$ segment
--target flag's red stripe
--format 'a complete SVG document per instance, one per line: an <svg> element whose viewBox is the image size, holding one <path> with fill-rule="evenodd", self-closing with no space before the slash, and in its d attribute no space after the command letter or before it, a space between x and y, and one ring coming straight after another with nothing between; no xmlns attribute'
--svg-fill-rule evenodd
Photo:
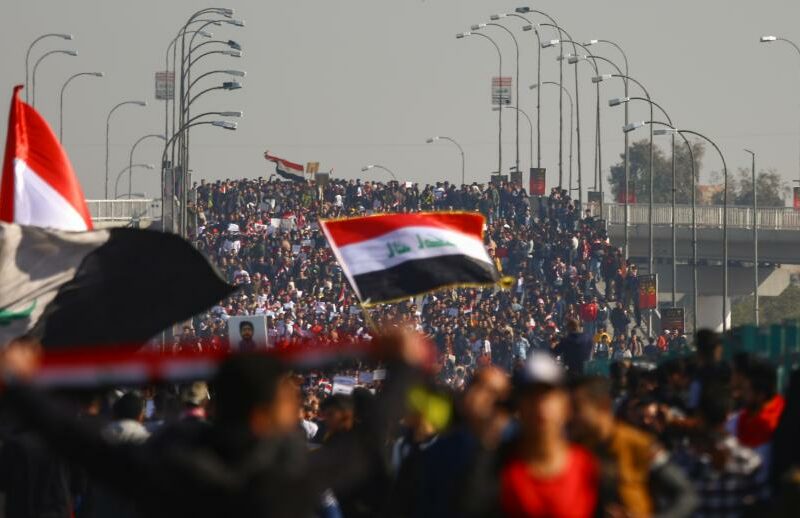
<svg viewBox="0 0 800 518"><path fill-rule="evenodd" d="M302 172L304 171L304 166L300 164L294 163L287 160L276 157L267 153L265 157L267 160L281 164L288 168L296 170Z"/></svg>
<svg viewBox="0 0 800 518"><path fill-rule="evenodd" d="M92 221L86 204L84 195L67 155L48 124L35 109L19 100L19 92L23 86L17 85L14 89L9 115L8 133L3 168L3 177L0 186L0 220L14 222L14 159L21 159L40 177L73 206L83 219L88 229L92 229Z"/></svg>
<svg viewBox="0 0 800 518"><path fill-rule="evenodd" d="M409 226L423 226L447 229L465 234L478 239L482 239L484 220L483 216L477 213L461 213L432 212L428 213L393 214L323 221L321 223L336 246L340 247L375 238L384 234Z"/></svg>

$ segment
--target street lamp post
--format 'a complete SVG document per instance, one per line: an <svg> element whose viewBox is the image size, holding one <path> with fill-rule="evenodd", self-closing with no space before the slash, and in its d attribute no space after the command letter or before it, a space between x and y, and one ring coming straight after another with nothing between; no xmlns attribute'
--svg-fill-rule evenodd
<svg viewBox="0 0 800 518"><path fill-rule="evenodd" d="M491 15L490 19L494 21L507 17L513 17L518 18L528 23L522 27L523 31L533 31L537 41L537 86L541 86L541 37L537 28L538 25L520 14L516 13L497 14ZM536 120L537 119L536 127L537 141L537 167L541 169L541 91L540 88L537 92Z"/></svg>
<svg viewBox="0 0 800 518"><path fill-rule="evenodd" d="M611 40L603 39L591 40L585 44L587 47L600 43L604 43L613 46L619 51L623 58L624 64L624 74L616 64L615 62L605 57L594 55L594 58L602 60L610 64L617 70L618 74L626 76L623 80L624 84L624 96L628 98L629 92L629 87L627 78L629 75L629 64L627 55L620 45ZM628 183L630 174L629 165L629 136L625 132L624 139L624 149L623 158L625 189L625 227L624 231L625 253L625 258L628 258L628 190L629 186ZM629 113L629 107L626 102L624 109L624 125L630 124ZM602 191L602 176L600 186Z"/></svg>
<svg viewBox="0 0 800 518"><path fill-rule="evenodd" d="M109 193L109 167L110 149L109 145L110 127L110 122L112 114L120 107L127 105L147 106L146 101L140 101L131 100L127 101L123 101L112 107L108 114L106 123L105 142L105 186L104 193L105 199L108 199Z"/></svg>
<svg viewBox="0 0 800 518"><path fill-rule="evenodd" d="M786 43L790 45L797 51L798 55L800 55L800 46L794 42L786 38L775 36L769 35L771 36L763 36L759 39L761 43L769 43L779 41Z"/></svg>
<svg viewBox="0 0 800 518"><path fill-rule="evenodd" d="M461 145L454 139L450 137L444 136L436 136L427 139L425 143L432 143L438 140L445 140L450 142L454 144L459 150L461 158L461 186L465 185L465 154L463 149Z"/></svg>
<svg viewBox="0 0 800 518"><path fill-rule="evenodd" d="M375 164L370 164L363 167L360 171L365 172L372 169L380 169L385 171L389 173L392 178L395 182L399 182L397 178L393 171L386 167L381 165Z"/></svg>
<svg viewBox="0 0 800 518"><path fill-rule="evenodd" d="M525 111L518 107L513 105L504 105L504 108L516 110L518 114L522 114L524 116L528 123L530 131L530 167L533 168L534 152L534 146L533 142L534 136L533 124L530 117ZM501 108L496 107L492 110L497 110Z"/></svg>
<svg viewBox="0 0 800 518"><path fill-rule="evenodd" d="M594 189L598 189L599 185L602 181L599 177L601 177L602 165L601 153L600 114L600 92L599 83L595 83L596 89L596 118L595 151L595 168ZM586 47L576 42L570 42L581 47L587 52L587 56L581 56L574 54L567 55L568 63L577 65L577 63L582 60L592 65L595 75L599 75L599 70L597 64L596 59L591 55ZM580 174L579 176L579 185L580 183ZM602 205L602 196L601 198L601 207ZM598 190L602 193L602 189ZM576 67L576 75L577 73L577 66Z"/></svg>
<svg viewBox="0 0 800 518"><path fill-rule="evenodd" d="M564 89L559 89L559 184L559 188L563 188L563 96ZM515 9L515 13L524 14L533 13L545 17L550 23L548 26L555 28L558 34L558 39L561 39L566 32L562 30L557 21L550 15L542 11L533 9L528 6L522 6ZM558 84L563 87L563 61L559 63L559 80ZM563 43L559 43L560 53L563 56ZM543 48L544 43L539 40L539 49ZM541 56L540 51L538 55L540 61ZM537 30L537 37L539 35Z"/></svg>
<svg viewBox="0 0 800 518"><path fill-rule="evenodd" d="M573 118L574 112L574 105L572 97L567 88L554 81L543 81L541 85L553 85L562 90L562 94L567 96L570 104L570 128L569 151L569 181L568 190L572 191L572 177L573 155L573 148L574 122ZM538 84L530 85L530 89L538 89Z"/></svg>
<svg viewBox="0 0 800 518"><path fill-rule="evenodd" d="M663 126L670 129L674 144L674 138L676 134L680 135L687 147L690 163L691 185L691 217L692 239L692 282L693 304L693 330L697 330L697 300L698 296L697 281L697 275L696 196L694 157L691 145L685 135L676 131L672 121L660 105L653 103L662 113L669 122L647 121L626 126L634 129L646 124ZM672 287L672 304L675 308L676 274L676 246L675 228L676 226L674 189L673 192L672 219L673 240L672 273L673 278ZM631 100L647 100L642 98L631 98L629 99L612 99L608 104L615 106ZM663 130L655 130L654 134L662 134ZM675 173L673 168L673 187L675 183ZM675 151L673 146L673 158L675 155Z"/></svg>
<svg viewBox="0 0 800 518"><path fill-rule="evenodd" d="M693 135L706 141L714 147L720 157L723 167L724 182L723 201L723 288L722 321L723 331L727 331L728 305L728 219L727 215L728 203L728 172L726 162L724 156L716 143L704 135L695 131L675 129L677 130L658 130L656 134L666 134L672 131Z"/></svg>
<svg viewBox="0 0 800 518"><path fill-rule="evenodd" d="M580 118L580 101L578 75L578 71L576 66L575 71L575 107L576 129L577 151L577 160L579 184L580 186L582 177L581 156ZM548 26L557 29L559 32L568 35L565 41L562 36L557 40L541 43L544 48L552 47L556 45L560 45L560 52L559 57L563 57L563 43L566 41L572 41L573 53L577 55L577 46L570 34L561 27L555 24L541 24L541 26ZM579 203L582 211L582 193L579 186ZM563 59L559 62L563 64Z"/></svg>
<svg viewBox="0 0 800 518"><path fill-rule="evenodd" d="M488 40L496 49L498 56L498 77L502 77L502 54L498 44L490 37L480 32L463 32L456 35L457 40L470 36L480 36ZM502 109L498 113L498 168L497 173L498 175L502 174Z"/></svg>
<svg viewBox="0 0 800 518"><path fill-rule="evenodd" d="M189 122L178 128L166 143L163 151L161 160L162 168L162 231L174 232L174 177L167 175L167 169L174 173L174 164L167 162L167 155L170 148L180 136L184 132L193 127L201 125L211 125L229 130L237 130L237 123L231 121L221 120L215 120L213 121L205 121ZM165 221L165 208L169 203L169 222ZM166 185L171 185L171 189L166 189ZM209 114L202 114L197 117L208 115Z"/></svg>
<svg viewBox="0 0 800 518"><path fill-rule="evenodd" d="M472 31L476 31L482 28L491 26L500 28L510 35L515 45L516 69L515 84L517 103L519 105L521 101L519 95L519 63L519 48L518 41L513 32L502 24L494 23L473 25L471 28ZM515 137L516 141L515 146L515 166L517 171L520 171L519 134L519 118L520 112L516 111L516 116Z"/></svg>
<svg viewBox="0 0 800 518"><path fill-rule="evenodd" d="M71 81L77 77L86 76L103 77L103 72L82 72L74 74L68 78L62 86L60 91L59 104L59 140L63 145L63 115L64 93L66 88Z"/></svg>
<svg viewBox="0 0 800 518"><path fill-rule="evenodd" d="M58 54L63 54L71 56L76 56L78 55L77 51L71 50L52 50L45 53L35 62L32 73L31 90L31 106L35 107L36 89L36 76L37 70L41 62L46 58L51 55Z"/></svg>
<svg viewBox="0 0 800 518"><path fill-rule="evenodd" d="M124 173L128 172L130 176L130 174L135 167L144 168L150 170L155 169L155 165L151 164L143 163L139 163L135 164L130 164L121 170L118 174L115 181L114 194L114 199L118 199L120 196L118 192L119 181L122 177ZM128 192L128 197L131 198L131 191Z"/></svg>
<svg viewBox="0 0 800 518"><path fill-rule="evenodd" d="M757 176L755 164L756 156L755 152L745 149L744 151L751 155L752 163L751 168L753 191L753 199L752 203L753 215L752 229L753 233L754 283L754 305L753 309L754 315L754 325L759 326L759 295L758 291L759 287L758 270L758 231L757 208Z"/></svg>
<svg viewBox="0 0 800 518"><path fill-rule="evenodd" d="M53 37L57 37L66 40L73 40L73 35L62 33L48 33L40 36L33 40L33 41L29 46L26 53L25 62L25 100L27 104L29 98L28 95L29 90L28 85L30 55L34 46L40 41L46 38Z"/></svg>
<svg viewBox="0 0 800 518"><path fill-rule="evenodd" d="M650 124L650 139L649 152L650 156L649 171L649 201L648 218L649 240L649 273L653 274L653 230L652 223L653 201L654 158L653 137L653 128ZM627 81L634 82L643 91L650 106L650 115L649 120L654 120L653 111L654 105L648 91L641 82L629 76L621 74L604 74L593 77L592 82L597 83L613 77L617 77L626 81L626 91L627 89ZM628 258L629 254L629 231L628 226L629 212L628 208L629 202L629 188L628 181L629 179L626 174L625 183L625 219L624 223L625 231L625 257ZM629 127L632 124L628 123L625 127Z"/></svg>
<svg viewBox="0 0 800 518"><path fill-rule="evenodd" d="M676 176L675 134L673 132L672 137L672 158L671 162L672 170L672 184L671 188L672 192L671 199L671 224L672 230L671 234L672 262L672 288L671 292L672 302L672 306L676 307L676 278L677 274L676 261L677 244L676 231L676 193L677 189ZM673 121L661 105L654 101L640 97L628 97L620 99L613 99L609 101L609 106L615 106L623 103L627 105L631 101L642 101L647 102L659 109L669 123L668 126L674 128ZM629 124L625 127L637 127L643 123L634 123L633 125Z"/></svg>
<svg viewBox="0 0 800 518"><path fill-rule="evenodd" d="M134 166L133 160L134 156L134 152L140 143L145 140L151 138L158 138L166 142L166 136L159 134L150 134L140 137L132 146L129 155L128 195L130 196L132 192L132 170ZM115 195L116 193L116 186L115 188Z"/></svg>

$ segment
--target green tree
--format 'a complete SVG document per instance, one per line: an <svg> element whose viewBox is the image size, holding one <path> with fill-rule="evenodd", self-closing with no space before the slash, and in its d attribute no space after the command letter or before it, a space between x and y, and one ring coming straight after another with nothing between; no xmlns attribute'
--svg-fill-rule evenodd
<svg viewBox="0 0 800 518"><path fill-rule="evenodd" d="M787 183L783 180L775 169L760 170L757 177L758 205L764 207L785 207L785 198L790 189ZM728 188L729 202L733 205L740 205L751 206L753 199L753 186L751 169L739 168L736 174L730 176ZM714 203L722 204L723 200L721 192L714 197ZM721 174L717 173L716 176L721 183Z"/></svg>
<svg viewBox="0 0 800 518"><path fill-rule="evenodd" d="M649 167L650 161L649 138L631 143L629 150L629 178L631 191L636 193L636 198L639 203L646 202L649 198ZM672 198L672 157L657 144L654 148L654 202L659 203L670 203ZM682 204L690 203L691 198L691 164L689 152L681 137L676 137L676 202ZM624 155L620 154L621 161L611 166L609 180L615 201L619 199L624 186ZM695 178L699 177L701 163L705 150L702 143L696 142L691 145L694 161Z"/></svg>
<svg viewBox="0 0 800 518"><path fill-rule="evenodd" d="M792 284L782 294L776 297L760 297L759 301L760 325L778 324L786 320L800 320L800 286ZM753 306L753 295L741 298L733 304L731 317L733 326L748 324L754 323Z"/></svg>

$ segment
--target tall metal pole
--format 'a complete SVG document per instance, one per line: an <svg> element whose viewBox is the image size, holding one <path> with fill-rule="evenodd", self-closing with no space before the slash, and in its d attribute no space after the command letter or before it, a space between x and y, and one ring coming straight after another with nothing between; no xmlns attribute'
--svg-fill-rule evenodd
<svg viewBox="0 0 800 518"><path fill-rule="evenodd" d="M514 42L516 55L516 75L515 79L516 83L516 97L517 106L522 102L519 96L519 80L520 76L519 73L520 69L519 64L519 48L518 41L513 32L502 24L494 23L487 23L486 26L493 26L501 29L508 33ZM519 137L520 112L517 109L516 114L516 124L515 135L516 139L515 150L515 163L516 171L520 171Z"/></svg>
<svg viewBox="0 0 800 518"><path fill-rule="evenodd" d="M128 183L128 195L130 199L132 192L132 173L134 165L133 159L134 157L134 152L139 144L143 141L149 138L160 138L166 142L167 138L163 135L157 134L149 134L141 137L135 142L131 148L129 155ZM116 195L116 188L115 190L115 197Z"/></svg>
<svg viewBox="0 0 800 518"><path fill-rule="evenodd" d="M468 32L457 35L457 38L462 38L466 36L480 36L488 40L496 49L498 56L498 78L502 76L502 54L500 48L492 38L480 32ZM502 114L503 110L498 110L498 170L497 175L502 174Z"/></svg>
<svg viewBox="0 0 800 518"><path fill-rule="evenodd" d="M68 78L62 86L60 91L59 104L59 142L63 143L63 116L64 94L66 88L69 83L74 79L78 77L84 76L88 76L103 77L103 72L82 72L74 74Z"/></svg>
<svg viewBox="0 0 800 518"><path fill-rule="evenodd" d="M72 34L52 33L48 33L40 36L33 40L33 41L29 46L26 52L25 63L25 86L24 90L25 96L25 102L29 103L29 69L30 55L34 46L43 39L50 37L58 37L67 40L72 40L73 38Z"/></svg>
<svg viewBox="0 0 800 518"><path fill-rule="evenodd" d="M754 280L754 303L753 308L755 325L759 326L759 295L758 290L759 286L758 271L758 266L759 262L758 255L758 231L757 208L757 177L755 159L756 157L755 152L745 149L744 151L751 155L752 163L751 168L753 191L753 200L752 204L753 214L753 221L752 225L753 235L753 257L754 264L753 268Z"/></svg>
<svg viewBox="0 0 800 518"><path fill-rule="evenodd" d="M117 109L124 105L133 104L141 106L146 106L146 102L142 101L124 101L112 107L108 114L106 123L105 142L105 179L104 186L105 184L104 193L105 199L108 199L109 193L109 167L110 149L109 145L110 125L111 116Z"/></svg>
<svg viewBox="0 0 800 518"><path fill-rule="evenodd" d="M31 106L35 107L36 95L36 76L38 68L41 62L49 56L55 54L64 54L72 56L77 56L77 52L73 50L52 50L42 55L35 63L32 71L31 88Z"/></svg>
<svg viewBox="0 0 800 518"><path fill-rule="evenodd" d="M722 321L723 331L727 331L728 307L728 220L727 216L728 200L728 171L724 156L716 143L704 135L690 130L678 130L682 133L694 135L706 141L714 147L721 159L723 166L724 181L723 204L723 288Z"/></svg>

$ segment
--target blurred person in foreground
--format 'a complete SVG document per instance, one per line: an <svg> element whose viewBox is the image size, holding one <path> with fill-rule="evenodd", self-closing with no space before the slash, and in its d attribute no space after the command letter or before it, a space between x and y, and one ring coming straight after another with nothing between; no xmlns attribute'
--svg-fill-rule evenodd
<svg viewBox="0 0 800 518"><path fill-rule="evenodd" d="M565 518L581 518L595 516L601 507L599 495L600 467L592 454L583 447L570 444L565 433L570 414L570 401L563 372L550 355L535 353L515 375L514 400L519 419L519 435L512 445L500 473L500 505L505 516L512 518L536 517Z"/></svg>
<svg viewBox="0 0 800 518"><path fill-rule="evenodd" d="M594 452L603 467L603 476L610 476L623 516L644 517L652 516L676 518L690 516L697 503L697 499L689 482L679 468L670 462L669 455L652 436L614 418L610 379L595 376L577 379L572 386L573 412L571 430L574 439Z"/></svg>
<svg viewBox="0 0 800 518"><path fill-rule="evenodd" d="M407 387L415 376L416 369L430 358L429 348L421 336L406 332L383 336L374 341L374 353L389 364L387 382L372 413L362 417L358 433L343 435L333 448L323 448L310 454L298 425L300 398L295 384L282 364L268 356L240 355L229 358L220 367L215 378L215 419L210 426L196 428L196 434L185 436L171 448L149 449L147 445L113 444L105 440L99 431L77 420L49 397L28 384L38 370L39 355L37 344L20 340L13 342L0 354L0 373L4 382L2 399L6 406L38 432L52 449L87 469L90 476L134 502L141 515L159 517L311 517L325 488L341 493L364 482L371 472L372 446L384 440L388 425L401 416Z"/></svg>
<svg viewBox="0 0 800 518"><path fill-rule="evenodd" d="M697 410L698 426L689 430L683 445L676 452L676 460L683 468L690 479L700 499L700 505L695 516L729 518L751 515L763 492L764 486L759 480L758 474L762 464L761 459L755 451L741 444L737 437L726 432L726 422L732 407L729 386L706 383L700 398Z"/></svg>

